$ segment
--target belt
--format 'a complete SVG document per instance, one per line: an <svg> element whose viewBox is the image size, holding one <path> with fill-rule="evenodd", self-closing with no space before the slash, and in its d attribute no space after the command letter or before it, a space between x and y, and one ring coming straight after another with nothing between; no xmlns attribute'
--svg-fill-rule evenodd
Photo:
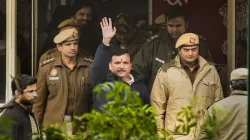
<svg viewBox="0 0 250 140"><path fill-rule="evenodd" d="M72 122L73 121L73 117L69 115L64 115L64 122Z"/></svg>

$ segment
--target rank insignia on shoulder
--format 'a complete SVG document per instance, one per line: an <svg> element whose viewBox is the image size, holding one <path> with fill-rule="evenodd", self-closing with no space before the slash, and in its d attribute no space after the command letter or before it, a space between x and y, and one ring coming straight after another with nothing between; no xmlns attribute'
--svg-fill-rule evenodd
<svg viewBox="0 0 250 140"><path fill-rule="evenodd" d="M92 63L94 60L89 58L84 58L84 61Z"/></svg>
<svg viewBox="0 0 250 140"><path fill-rule="evenodd" d="M149 42L149 43L153 41L155 39L159 37L159 35L154 35L152 36L148 38L147 37L147 42Z"/></svg>
<svg viewBox="0 0 250 140"><path fill-rule="evenodd" d="M43 66L51 62L55 61L55 59L53 58L46 60L40 63L40 66Z"/></svg>

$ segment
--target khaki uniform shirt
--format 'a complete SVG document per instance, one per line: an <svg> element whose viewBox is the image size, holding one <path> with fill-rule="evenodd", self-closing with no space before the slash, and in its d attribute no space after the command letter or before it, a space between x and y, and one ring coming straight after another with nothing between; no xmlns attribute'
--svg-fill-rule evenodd
<svg viewBox="0 0 250 140"><path fill-rule="evenodd" d="M72 70L65 65L64 64L64 68L66 71L67 78L68 84L68 94L69 92L68 96L66 109L65 114L66 115L68 115L73 116L74 106L74 100L75 96L74 98L75 88L75 79L74 81L76 72L76 65Z"/></svg>
<svg viewBox="0 0 250 140"><path fill-rule="evenodd" d="M182 64L181 65L182 67L185 71L189 77L192 84L194 83L195 77L197 72L199 68L199 66L198 65L194 67L196 68L192 69L194 70L192 71L186 66Z"/></svg>
<svg viewBox="0 0 250 140"><path fill-rule="evenodd" d="M51 124L62 123L64 120L64 116L67 109L68 109L70 113L73 111L73 116L78 116L84 114L82 113L90 112L92 108L92 89L90 75L90 62L85 58L77 55L77 65L71 76L67 75L67 71L66 71L62 62L61 57L57 57L49 59L42 63L42 64L39 68L37 75L37 99L33 107L33 111L38 122L44 126ZM73 82L70 85L69 82Z"/></svg>

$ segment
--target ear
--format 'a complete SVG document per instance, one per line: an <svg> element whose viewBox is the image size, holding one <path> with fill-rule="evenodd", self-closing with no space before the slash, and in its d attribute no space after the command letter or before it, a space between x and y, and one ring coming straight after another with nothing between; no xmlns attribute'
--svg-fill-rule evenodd
<svg viewBox="0 0 250 140"><path fill-rule="evenodd" d="M185 28L188 28L189 22L185 22Z"/></svg>
<svg viewBox="0 0 250 140"><path fill-rule="evenodd" d="M17 90L15 90L15 97L17 97L21 95L19 91Z"/></svg>
<svg viewBox="0 0 250 140"><path fill-rule="evenodd" d="M109 69L111 72L112 65L111 67L111 62L109 62Z"/></svg>
<svg viewBox="0 0 250 140"><path fill-rule="evenodd" d="M133 68L132 67L132 63L130 63L130 72Z"/></svg>
<svg viewBox="0 0 250 140"><path fill-rule="evenodd" d="M230 92L234 91L233 90L232 85L230 85L229 88L230 88Z"/></svg>
<svg viewBox="0 0 250 140"><path fill-rule="evenodd" d="M181 48L178 48L178 52L180 55Z"/></svg>
<svg viewBox="0 0 250 140"><path fill-rule="evenodd" d="M59 51L61 51L61 48L62 46L58 44L56 46Z"/></svg>

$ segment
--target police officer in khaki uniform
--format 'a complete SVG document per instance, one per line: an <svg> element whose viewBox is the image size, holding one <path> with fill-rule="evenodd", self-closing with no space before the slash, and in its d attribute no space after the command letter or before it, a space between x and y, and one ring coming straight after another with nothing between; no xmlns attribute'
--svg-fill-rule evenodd
<svg viewBox="0 0 250 140"><path fill-rule="evenodd" d="M202 56L199 56L199 45L200 43L198 35L191 33L186 33L179 37L175 46L178 51L178 55L174 59L169 62L164 64L161 68L157 74L152 90L150 99L152 107L156 110L156 114L155 118L157 123L157 128L159 131L164 130L168 130L172 135L175 140L192 140L197 137L197 131L203 120L201 119L196 122L198 124L195 128L191 130L189 134L175 132L175 129L180 123L177 116L178 112L180 112L182 108L190 105L190 100L198 96L199 102L193 105L193 110L196 110L195 114L203 116L206 108L216 101L217 101L223 98L222 87L221 89L220 79L216 70L214 66L210 65ZM165 137L161 135L163 139Z"/></svg>
<svg viewBox="0 0 250 140"><path fill-rule="evenodd" d="M78 116L91 111L92 107L92 99L91 95L92 89L90 81L90 60L78 55L78 31L74 28L69 28L71 29L66 29L60 32L54 39L57 48L61 55L44 61L41 65L38 71L37 78L37 100L33 107L33 111L38 122L46 126L50 124L62 123L66 121L72 122L74 116Z"/></svg>
<svg viewBox="0 0 250 140"><path fill-rule="evenodd" d="M133 68L144 75L145 79L145 82L148 86L150 90L151 90L155 77L158 71L162 64L169 62L169 60L173 59L178 53L178 51L174 47L177 40L181 35L185 33L188 27L188 19L187 14L184 8L179 6L170 7L166 14L164 19L158 19L157 24L162 24L158 21L165 21L167 26L167 30L160 30L159 33L147 39L147 40L143 45L140 50L134 58L132 62L133 64ZM207 43L201 36L200 39L200 44L199 54L207 60L212 62L212 58L209 52ZM163 18L163 16L162 16L158 18Z"/></svg>
<svg viewBox="0 0 250 140"><path fill-rule="evenodd" d="M78 31L80 28L80 24L76 19L70 18L71 19L67 19L62 22L58 25L58 29L60 29L62 31L66 29L73 28L77 29ZM46 62L44 61L55 57L60 56L60 52L56 49L58 48L53 48L46 51L46 52L42 54L39 60L39 66L44 65L41 63ZM80 47L78 50L79 55L80 55L89 59L92 59L92 57L90 53L83 51Z"/></svg>

